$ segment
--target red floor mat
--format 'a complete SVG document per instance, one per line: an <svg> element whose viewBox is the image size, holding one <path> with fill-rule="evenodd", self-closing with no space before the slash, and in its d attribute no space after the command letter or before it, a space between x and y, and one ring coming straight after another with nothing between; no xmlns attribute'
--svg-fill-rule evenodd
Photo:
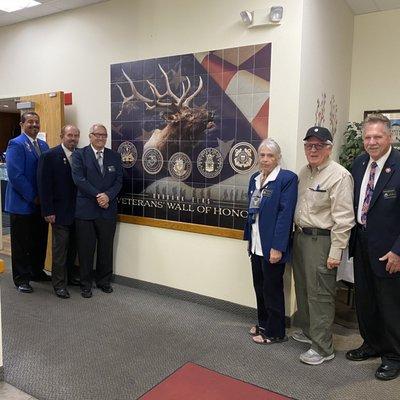
<svg viewBox="0 0 400 400"><path fill-rule="evenodd" d="M278 394L227 376L221 374L192 363L187 363L152 389L139 398L142 400L240 400L286 400L290 398Z"/></svg>

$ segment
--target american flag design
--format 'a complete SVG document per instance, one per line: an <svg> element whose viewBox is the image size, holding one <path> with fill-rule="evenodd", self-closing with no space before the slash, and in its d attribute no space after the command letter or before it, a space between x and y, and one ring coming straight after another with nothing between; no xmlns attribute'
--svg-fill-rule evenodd
<svg viewBox="0 0 400 400"><path fill-rule="evenodd" d="M256 150L261 140L268 136L270 89L271 43L149 59L111 65L111 99L112 145L114 150L132 148L137 162L125 164L123 188L119 200L119 214L132 215L235 229L243 229L247 214L247 189L249 178L257 169L257 159ZM188 128L187 123L194 115L184 116L177 122L176 110L184 104L191 110L202 110L204 128ZM125 142L130 142L133 146L127 146Z"/></svg>

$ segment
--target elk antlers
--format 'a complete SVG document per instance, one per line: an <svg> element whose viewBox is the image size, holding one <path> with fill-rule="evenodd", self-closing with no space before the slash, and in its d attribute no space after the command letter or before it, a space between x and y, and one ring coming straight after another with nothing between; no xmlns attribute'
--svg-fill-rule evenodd
<svg viewBox="0 0 400 400"><path fill-rule="evenodd" d="M139 93L130 77L122 70L123 74L129 83L132 91L132 95L126 97L119 84L116 85L121 93L123 100L120 112L115 119L118 119L122 113L125 105L132 101L136 100L144 102L146 106L146 110L151 110L157 107L172 107L177 108L188 107L190 102L199 94L203 87L203 81L201 77L199 77L199 86L189 97L188 94L191 88L191 83L188 77L186 75L187 88L184 81L182 84L182 94L180 97L173 93L169 81L168 76L160 64L158 66L165 79L166 85L166 90L164 94L161 94L158 90L155 85L147 80L147 82L153 95L153 99L146 97ZM166 98L172 99L169 101L165 101Z"/></svg>

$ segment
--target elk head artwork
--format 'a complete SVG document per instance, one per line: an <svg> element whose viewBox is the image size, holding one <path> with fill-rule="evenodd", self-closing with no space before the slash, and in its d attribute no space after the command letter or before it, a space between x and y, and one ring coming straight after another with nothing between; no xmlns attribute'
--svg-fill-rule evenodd
<svg viewBox="0 0 400 400"><path fill-rule="evenodd" d="M186 76L186 83L182 81L182 93L179 97L171 89L167 74L159 64L158 66L165 80L166 88L165 93L161 94L155 85L147 80L147 83L153 95L153 99L146 97L139 92L128 75L122 70L123 74L129 83L132 94L128 96L125 95L121 87L117 84L117 86L122 96L123 100L120 111L116 118L119 118L128 104L134 101L140 101L144 103L147 110L158 110L162 112L162 116L167 125L161 129L155 129L150 138L144 145L144 150L151 148L155 148L165 155L178 151L189 152L201 141L208 130L214 128L214 112L207 110L204 106L198 107L191 107L190 103L201 91L203 87L203 80L199 76L199 85L190 96L189 94L191 87L190 79Z"/></svg>

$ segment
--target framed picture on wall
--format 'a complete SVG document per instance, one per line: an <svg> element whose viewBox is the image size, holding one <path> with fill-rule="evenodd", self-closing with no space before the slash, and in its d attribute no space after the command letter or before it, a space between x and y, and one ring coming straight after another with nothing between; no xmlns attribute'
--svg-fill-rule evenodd
<svg viewBox="0 0 400 400"><path fill-rule="evenodd" d="M369 115L375 113L380 113L387 117L390 120L391 124L391 130L393 135L394 147L398 149L400 149L400 109L396 110L382 110L368 111L364 111L364 119Z"/></svg>

